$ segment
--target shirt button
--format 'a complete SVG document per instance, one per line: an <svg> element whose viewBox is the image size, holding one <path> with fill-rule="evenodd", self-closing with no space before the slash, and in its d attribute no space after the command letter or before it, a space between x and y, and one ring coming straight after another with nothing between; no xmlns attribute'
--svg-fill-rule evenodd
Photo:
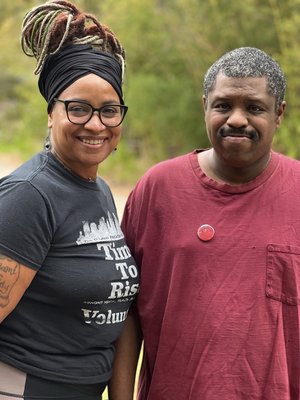
<svg viewBox="0 0 300 400"><path fill-rule="evenodd" d="M197 231L198 238L203 241L207 241L211 240L214 236L215 235L215 231L213 227L207 224L204 224L200 226Z"/></svg>

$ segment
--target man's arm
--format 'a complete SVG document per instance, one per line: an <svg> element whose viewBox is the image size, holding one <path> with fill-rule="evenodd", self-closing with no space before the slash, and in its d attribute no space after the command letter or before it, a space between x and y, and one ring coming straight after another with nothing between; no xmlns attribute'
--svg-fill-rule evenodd
<svg viewBox="0 0 300 400"><path fill-rule="evenodd" d="M136 316L129 314L127 318L121 335L116 344L116 350L113 368L113 374L108 386L109 400L133 400L136 370L140 352L142 340L142 335L139 323Z"/></svg>

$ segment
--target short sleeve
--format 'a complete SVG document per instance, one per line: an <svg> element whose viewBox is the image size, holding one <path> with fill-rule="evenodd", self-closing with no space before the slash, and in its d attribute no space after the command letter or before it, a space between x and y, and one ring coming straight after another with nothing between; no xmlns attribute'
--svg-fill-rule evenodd
<svg viewBox="0 0 300 400"><path fill-rule="evenodd" d="M51 221L51 212L46 200L30 182L13 182L5 183L0 186L0 252L33 269L39 269L43 262L49 249L53 235L53 221Z"/></svg>

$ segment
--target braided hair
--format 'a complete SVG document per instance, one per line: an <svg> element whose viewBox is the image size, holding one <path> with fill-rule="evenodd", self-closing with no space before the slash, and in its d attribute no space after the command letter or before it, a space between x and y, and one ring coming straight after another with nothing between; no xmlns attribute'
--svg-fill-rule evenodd
<svg viewBox="0 0 300 400"><path fill-rule="evenodd" d="M99 22L94 15L82 12L74 5L68 1L62 0L50 0L43 4L35 7L26 14L22 24L21 45L24 52L28 56L36 58L37 64L34 73L39 74L45 62L47 55L53 55L59 52L64 45L73 44L89 44L103 51L111 54L118 62L121 65L123 77L125 66L125 51L121 44L113 32L105 25Z"/></svg>

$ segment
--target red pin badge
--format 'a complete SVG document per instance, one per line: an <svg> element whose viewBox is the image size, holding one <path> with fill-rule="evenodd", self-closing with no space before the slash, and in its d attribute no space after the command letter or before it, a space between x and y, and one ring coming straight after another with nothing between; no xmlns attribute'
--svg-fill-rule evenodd
<svg viewBox="0 0 300 400"><path fill-rule="evenodd" d="M203 241L209 241L213 238L215 234L215 230L214 229L211 225L205 224L204 224L200 226L197 231L198 238Z"/></svg>

